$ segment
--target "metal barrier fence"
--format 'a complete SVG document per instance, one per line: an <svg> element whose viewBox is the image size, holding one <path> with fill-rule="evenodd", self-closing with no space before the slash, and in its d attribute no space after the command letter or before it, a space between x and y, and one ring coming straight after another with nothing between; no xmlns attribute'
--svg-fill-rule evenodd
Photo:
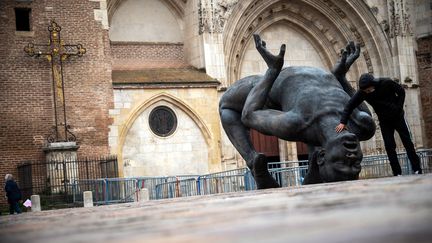
<svg viewBox="0 0 432 243"><path fill-rule="evenodd" d="M180 176L176 176L154 177L134 177L137 181L137 190L144 188L148 188L150 200L152 200L159 199L161 194L171 194L168 192L172 186L167 186L171 183L175 183L176 181L187 180L192 178L194 179L198 177L198 175L178 175Z"/></svg>
<svg viewBox="0 0 432 243"><path fill-rule="evenodd" d="M73 203L83 203L83 191L92 191L93 201L96 204L105 204L116 203L133 202L136 196L137 188L137 180L128 178L109 178L105 179L100 179L78 180L74 181L73 194Z"/></svg>
<svg viewBox="0 0 432 243"><path fill-rule="evenodd" d="M201 176L197 178L198 190L199 195L205 195L218 193L229 192L243 191L247 190L247 186L244 179L246 174L249 170L246 168L242 168L238 169L235 169L222 172L214 173Z"/></svg>
<svg viewBox="0 0 432 243"><path fill-rule="evenodd" d="M140 189L147 188L149 191L149 195L151 200L159 199L163 195L176 195L174 196L165 196L165 198L191 195L186 185L185 179L186 180L190 179L195 181L198 176L192 175L184 175L186 176L148 177L120 178L111 178L83 180L75 180L73 184L73 203L83 203L83 191L93 191L93 202L96 204L106 204L128 202L132 202L138 198L138 193ZM179 182L174 188L172 185L173 182ZM178 190L179 186L182 186L183 191Z"/></svg>
<svg viewBox="0 0 432 243"><path fill-rule="evenodd" d="M386 155L376 155L374 156L367 156L363 159L362 164L362 170L360 174L360 179L377 178L382 177L393 176L391 168L388 159ZM417 153L420 159L421 166L423 170L423 173L432 173L432 150L418 150ZM412 174L410 163L406 153L399 153L398 157L402 170L402 174Z"/></svg>
<svg viewBox="0 0 432 243"><path fill-rule="evenodd" d="M109 157L87 158L81 158L77 159L63 158L51 161L32 161L25 162L17 166L18 174L18 182L24 198L30 198L30 196L36 194L40 195L42 208L46 208L72 206L75 187L74 181L79 180L98 180L98 178L118 177L117 156L107 156Z"/></svg>
<svg viewBox="0 0 432 243"><path fill-rule="evenodd" d="M123 178L92 180L82 180L76 181L75 189L78 195L74 194L74 198L82 200L82 193L84 188L93 191L94 201L100 203L128 202L133 200L137 193L142 188L148 188L151 200L167 198L171 198L222 193L252 190L256 189L256 184L248 168L242 168L222 172L214 173L198 176L197 175L162 177L149 177ZM284 162L275 162L269 163L269 171L272 175L282 187L301 186L307 171L308 161L286 161ZM375 155L373 156L365 156L362 162L362 170L360 174L360 179L374 178L381 177L392 176L391 169L386 155ZM432 173L432 150L419 150L418 153L424 173ZM411 174L410 164L405 152L397 155L404 174Z"/></svg>
<svg viewBox="0 0 432 243"><path fill-rule="evenodd" d="M197 189L197 180L194 178L188 178L190 179L185 179L181 180L177 179L176 180L171 182L167 182L156 185L155 189L156 197L157 199L164 198L171 198L180 197L193 196L200 195L198 190Z"/></svg>

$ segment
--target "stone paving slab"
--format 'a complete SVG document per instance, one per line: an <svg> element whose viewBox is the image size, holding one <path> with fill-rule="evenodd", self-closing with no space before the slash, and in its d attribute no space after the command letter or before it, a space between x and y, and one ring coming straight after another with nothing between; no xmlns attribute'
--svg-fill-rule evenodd
<svg viewBox="0 0 432 243"><path fill-rule="evenodd" d="M427 175L407 176L303 186L294 188L284 188L163 200L149 201L142 204L133 203L87 208L66 209L27 213L0 217L0 242L179 242L333 242L371 242L375 243L424 242L432 242L432 174Z"/></svg>

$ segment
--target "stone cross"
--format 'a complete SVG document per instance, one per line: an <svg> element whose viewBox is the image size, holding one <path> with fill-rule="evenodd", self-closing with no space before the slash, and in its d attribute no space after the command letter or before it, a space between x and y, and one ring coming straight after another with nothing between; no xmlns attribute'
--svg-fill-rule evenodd
<svg viewBox="0 0 432 243"><path fill-rule="evenodd" d="M47 45L30 43L23 49L30 57L45 57L51 63L52 75L53 98L55 117L55 126L53 126L52 133L46 138L50 143L54 142L75 141L76 137L69 130L70 126L67 124L65 104L63 73L63 63L69 56L76 56L80 57L86 53L86 49L80 44L73 45L64 43L60 36L61 27L53 20L52 20L48 28L50 35L49 43Z"/></svg>

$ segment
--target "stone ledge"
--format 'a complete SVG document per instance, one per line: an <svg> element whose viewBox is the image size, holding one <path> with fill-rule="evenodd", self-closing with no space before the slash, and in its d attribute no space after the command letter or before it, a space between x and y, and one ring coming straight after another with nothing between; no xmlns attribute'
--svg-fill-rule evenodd
<svg viewBox="0 0 432 243"><path fill-rule="evenodd" d="M43 151L46 152L61 150L63 151L67 150L74 151L78 150L80 146L75 143L77 142L56 142L54 143L48 143L43 147Z"/></svg>

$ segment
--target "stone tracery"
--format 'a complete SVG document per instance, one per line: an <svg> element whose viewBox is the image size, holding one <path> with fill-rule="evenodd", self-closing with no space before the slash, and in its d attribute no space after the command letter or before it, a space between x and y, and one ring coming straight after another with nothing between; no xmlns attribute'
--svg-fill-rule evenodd
<svg viewBox="0 0 432 243"><path fill-rule="evenodd" d="M355 7L362 6L363 2L359 1L352 1L342 6L340 2L328 1L321 2L305 0L301 1L286 2L275 0L260 4L260 0L256 0L247 4L239 5L234 10L224 32L224 37L227 68L227 77L228 83L239 78L237 68L243 55L245 42L251 38L251 34L262 29L262 27L278 21L282 18L289 22L294 24L305 33L309 33L312 38L320 47L324 52L327 60L334 60L338 54L340 49L346 44L348 40L354 40L359 42L366 47L362 50L373 49L374 56L367 52L363 52L363 58L357 68L357 73L359 67L363 71L383 73L389 73L388 58L382 58L383 55L391 56L390 49L387 45L389 41L376 41L380 39L385 39L385 35L372 36L377 32L371 32L366 28L359 28L359 26L370 24L374 26L368 28L381 28L377 22L375 27L373 20L369 23L357 23L358 19ZM374 17L371 12L369 17ZM366 5L362 7L366 8L370 11ZM381 55L377 55L374 53L381 53ZM352 26L358 26L354 29Z"/></svg>

